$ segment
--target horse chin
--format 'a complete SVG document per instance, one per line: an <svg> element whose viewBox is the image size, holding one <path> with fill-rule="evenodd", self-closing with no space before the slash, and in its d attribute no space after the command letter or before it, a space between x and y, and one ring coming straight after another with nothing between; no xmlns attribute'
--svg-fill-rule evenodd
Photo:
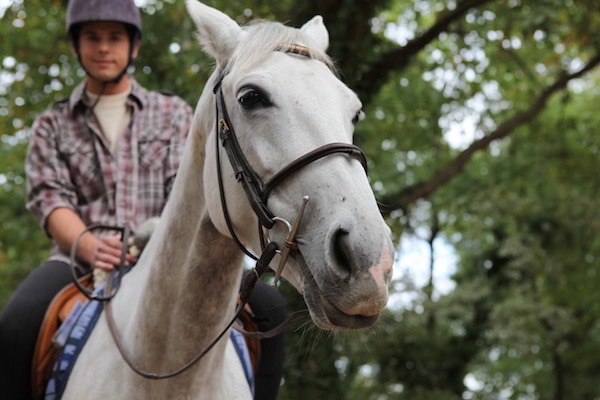
<svg viewBox="0 0 600 400"><path fill-rule="evenodd" d="M351 315L344 313L318 293L317 297L309 295L314 292L306 291L305 300L308 306L311 317L316 325L321 329L326 330L350 330L371 327L378 319L379 315L369 316L355 315Z"/></svg>
<svg viewBox="0 0 600 400"><path fill-rule="evenodd" d="M373 315L351 315L342 311L333 304L323 293L310 270L302 257L296 257L295 259L302 274L302 282L297 289L302 293L312 319L316 326L324 330L350 330L370 327L378 320L379 314Z"/></svg>

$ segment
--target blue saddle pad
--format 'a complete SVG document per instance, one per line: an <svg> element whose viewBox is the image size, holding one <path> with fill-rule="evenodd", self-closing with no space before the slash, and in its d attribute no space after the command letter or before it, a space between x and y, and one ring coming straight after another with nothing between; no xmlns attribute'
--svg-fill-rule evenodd
<svg viewBox="0 0 600 400"><path fill-rule="evenodd" d="M83 303L78 303L54 336L55 345L61 347L60 355L55 363L49 380L46 387L45 400L57 400L61 398L68 381L70 374L80 352L97 322L103 308L103 302L96 300L90 300ZM248 348L243 334L231 328L230 336L243 367L245 375L252 392L254 392L254 376ZM104 289L100 287L97 292Z"/></svg>

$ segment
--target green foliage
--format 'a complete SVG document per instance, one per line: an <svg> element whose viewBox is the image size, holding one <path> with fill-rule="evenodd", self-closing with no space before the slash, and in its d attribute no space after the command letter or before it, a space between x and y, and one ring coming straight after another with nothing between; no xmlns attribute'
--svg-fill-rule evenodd
<svg viewBox="0 0 600 400"><path fill-rule="evenodd" d="M49 240L44 236L34 220L24 209L24 188L23 183L24 175L22 165L24 145L19 145L16 149L0 143L0 170L4 172L0 176L3 180L0 186L0 220L2 224L0 231L0 310L12 291L31 269L39 264L47 252L49 245Z"/></svg>
<svg viewBox="0 0 600 400"><path fill-rule="evenodd" d="M494 292L495 302L489 313L489 326L485 332L486 347L482 349L471 367L478 379L486 384L475 398L488 398L486 393L510 392L516 398L537 393L542 399L559 398L586 399L598 395L596 383L598 359L591 355L600 345L597 329L599 314L597 288L600 282L595 266L599 257L597 200L600 184L594 165L598 150L596 132L600 122L592 116L594 95L567 102L563 98L553 102L543 117L518 133L500 155L480 160L467 172L476 188L465 193L472 200L470 209L457 219L456 231L461 231L461 240L454 243L463 255L463 266L458 277L458 292L474 276L484 277Z"/></svg>
<svg viewBox="0 0 600 400"><path fill-rule="evenodd" d="M412 301L387 310L375 328L358 334L321 334L303 324L290 331L282 400L306 398L331 399L587 399L598 398L597 373L600 368L600 273L600 215L597 211L600 183L596 168L600 150L597 67L562 89L550 85L594 61L600 47L600 3L594 0L464 0L449 2L433 0L317 1L224 1L207 0L243 24L255 18L276 19L298 27L316 14L322 14L330 32L330 53L340 67L342 77L364 100L366 119L357 126L356 140L369 157L371 182L398 241L407 231L444 240L456 250L460 258L453 278L457 286L449 293L432 295L431 289L408 284L407 276L398 276L393 286L412 296ZM69 48L64 33L65 0L15 0L0 14L0 309L18 282L48 254L49 241L24 209L24 160L30 126L39 111L67 95L83 75ZM182 0L142 0L144 31L141 54L135 65L135 77L146 87L175 92L194 105L213 66L199 48ZM520 120L514 116L531 108L549 90L556 94ZM507 132L498 141L479 142L507 126ZM405 200L412 189L426 187L427 193ZM287 288L293 307L302 307L302 301ZM469 155L464 149L478 143L483 144Z"/></svg>

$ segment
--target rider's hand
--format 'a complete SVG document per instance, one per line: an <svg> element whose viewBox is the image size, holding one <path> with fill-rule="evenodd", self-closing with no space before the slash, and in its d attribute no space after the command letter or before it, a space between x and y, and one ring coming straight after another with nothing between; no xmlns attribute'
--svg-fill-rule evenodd
<svg viewBox="0 0 600 400"><path fill-rule="evenodd" d="M109 271L113 270L119 264L123 246L120 235L113 235L98 239L90 264L91 267ZM125 266L135 261L135 257L127 254L125 261Z"/></svg>

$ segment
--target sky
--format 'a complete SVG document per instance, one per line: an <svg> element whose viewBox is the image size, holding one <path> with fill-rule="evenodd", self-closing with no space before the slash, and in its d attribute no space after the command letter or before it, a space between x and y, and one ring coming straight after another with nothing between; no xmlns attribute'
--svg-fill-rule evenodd
<svg viewBox="0 0 600 400"><path fill-rule="evenodd" d="M419 292L412 291L404 282L408 280L419 288L425 287L429 280L429 262L430 252L428 243L414 235L404 234L397 252L394 270L393 281L401 281L395 286L406 291L392 294L388 306L393 309L397 308L410 307ZM452 246L447 243L443 238L439 238L434 241L434 298L451 292L454 288L455 284L450 277L456 271L457 263L457 256Z"/></svg>

